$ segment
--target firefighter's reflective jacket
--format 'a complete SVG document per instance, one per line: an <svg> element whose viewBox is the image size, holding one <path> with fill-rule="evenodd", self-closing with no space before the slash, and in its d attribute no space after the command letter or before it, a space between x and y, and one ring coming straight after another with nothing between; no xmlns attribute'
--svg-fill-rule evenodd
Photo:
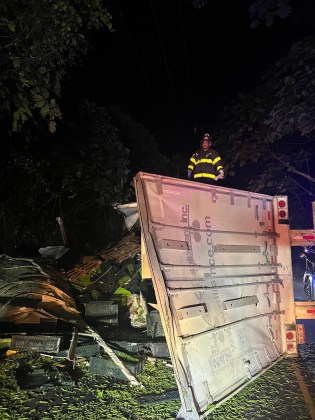
<svg viewBox="0 0 315 420"><path fill-rule="evenodd" d="M206 178L209 179L215 179L218 174L220 169L223 169L221 158L216 151L212 149L206 150L199 150L194 153L190 159L188 166L188 170L192 170L192 176L191 178L198 181Z"/></svg>

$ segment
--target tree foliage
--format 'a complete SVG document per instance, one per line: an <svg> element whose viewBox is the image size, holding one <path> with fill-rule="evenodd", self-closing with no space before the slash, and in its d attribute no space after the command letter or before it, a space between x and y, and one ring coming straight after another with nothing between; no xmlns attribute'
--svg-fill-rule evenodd
<svg viewBox="0 0 315 420"><path fill-rule="evenodd" d="M103 28L111 29L111 15L100 0L2 0L0 4L0 52L1 62L0 85L0 106L3 122L10 121L6 128L15 132L21 130L26 121L30 120L34 121L42 119L47 122L50 132L56 132L56 121L62 117L62 112L59 105L59 99L61 95L62 83L66 78L68 69L76 64L82 55L86 53L88 44L87 35L91 30Z"/></svg>
<svg viewBox="0 0 315 420"><path fill-rule="evenodd" d="M125 146L119 133L119 128L114 124L108 111L105 107L100 107L88 101L83 101L79 106L79 111L77 116L75 125L71 124L67 134L68 140L67 144L61 143L62 153L58 152L57 162L61 153L66 166L65 168L63 162L60 166L64 166L63 172L62 188L67 191L67 195L74 196L82 195L80 201L85 197L92 196L99 206L121 202L128 200L128 196L127 191L129 187L130 171L130 167L129 150Z"/></svg>
<svg viewBox="0 0 315 420"><path fill-rule="evenodd" d="M267 27L272 25L277 18L284 19L291 15L292 11L291 0L254 0L248 10L252 28L256 28L258 26L263 22ZM201 9L209 4L209 0L190 0L192 5L196 9Z"/></svg>
<svg viewBox="0 0 315 420"><path fill-rule="evenodd" d="M266 187L272 188L275 184L284 191L290 188L295 190L315 182L314 174L309 165L310 157L314 157L315 103L315 37L308 37L293 45L287 56L278 61L264 76L261 85L251 92L239 95L238 99L225 108L221 116L219 135L225 145L229 171L232 175L238 166L243 166L251 162L260 163L261 173L251 180L249 186L257 191L266 191ZM280 176L281 170L284 175Z"/></svg>
<svg viewBox="0 0 315 420"><path fill-rule="evenodd" d="M133 120L127 112L123 112L118 108L114 106L108 108L108 111L112 119L112 121L119 130L119 137L127 148L130 150L130 165L131 175L134 176L139 171L167 175L169 172L169 161L166 156L159 152L157 142L154 136L140 123Z"/></svg>
<svg viewBox="0 0 315 420"><path fill-rule="evenodd" d="M161 173L159 166L166 170L168 159L159 153L154 137L144 127L116 108L106 108L84 100L77 107L77 111L71 115L65 114L67 124L63 123L53 142L47 132L29 145L13 143L7 147L6 154L9 161L3 160L0 170L1 181L0 188L1 201L0 206L0 250L14 254L14 247L20 249L37 249L41 246L60 244L60 233L55 219L60 215L70 230L70 235L75 243L79 242L91 251L96 240L101 245L107 242L116 224L108 225L108 217L115 217L111 213L112 205L116 203L124 203L134 200L133 190L130 185L132 178L137 171L151 171Z"/></svg>
<svg viewBox="0 0 315 420"><path fill-rule="evenodd" d="M56 237L60 241L55 218L59 216L74 225L89 213L93 220L89 221L91 230L95 222L92 215L116 202L128 199L129 179L129 153L118 137L117 128L110 123L110 118L104 108L99 108L92 104L84 103L80 107L76 125L70 124L68 129L64 128L63 137L60 132L53 143L48 137L41 137L29 146L19 147L14 143L7 150L7 160L1 167L1 177L0 194L2 198L0 208L2 249L8 249L12 255L14 247L32 249L41 246L55 244Z"/></svg>
<svg viewBox="0 0 315 420"><path fill-rule="evenodd" d="M292 11L291 0L257 0L249 7L249 16L251 20L251 27L254 28L258 26L263 21L267 27L271 26L274 22L276 18L284 19L291 15Z"/></svg>

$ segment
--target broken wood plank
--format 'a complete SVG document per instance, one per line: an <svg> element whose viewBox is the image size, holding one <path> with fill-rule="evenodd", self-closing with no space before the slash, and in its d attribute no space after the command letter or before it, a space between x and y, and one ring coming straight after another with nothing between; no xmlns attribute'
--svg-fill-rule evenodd
<svg viewBox="0 0 315 420"><path fill-rule="evenodd" d="M105 341L96 330L92 329L89 325L86 330L91 334L91 335L99 344L114 362L120 369L132 385L138 386L142 386L142 385L137 379L123 363L118 357L113 350L109 347Z"/></svg>
<svg viewBox="0 0 315 420"><path fill-rule="evenodd" d="M82 276L87 274L90 275L102 264L102 260L98 259L94 257L89 257L85 256L83 262L67 272L66 271L66 276L69 281L73 283L74 283L79 280Z"/></svg>

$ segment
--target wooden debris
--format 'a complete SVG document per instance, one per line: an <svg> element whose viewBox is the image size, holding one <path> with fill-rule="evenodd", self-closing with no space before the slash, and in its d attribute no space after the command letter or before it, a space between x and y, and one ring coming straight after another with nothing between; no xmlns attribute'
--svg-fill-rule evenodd
<svg viewBox="0 0 315 420"><path fill-rule="evenodd" d="M91 256L85 256L82 263L66 273L66 276L69 281L75 283L80 279L83 275L90 274L94 271L102 264L101 260Z"/></svg>
<svg viewBox="0 0 315 420"><path fill-rule="evenodd" d="M108 260L115 264L119 264L126 260L126 259L130 258L134 256L138 253L140 253L141 249L140 239L136 237L134 233L132 233L121 240L118 244L111 248L107 250L101 250L99 254L104 260Z"/></svg>
<svg viewBox="0 0 315 420"><path fill-rule="evenodd" d="M109 356L120 369L132 385L141 386L141 384L137 379L123 363L114 352L107 344L103 338L101 337L97 331L93 329L89 326L87 326L87 330L88 332L99 344Z"/></svg>

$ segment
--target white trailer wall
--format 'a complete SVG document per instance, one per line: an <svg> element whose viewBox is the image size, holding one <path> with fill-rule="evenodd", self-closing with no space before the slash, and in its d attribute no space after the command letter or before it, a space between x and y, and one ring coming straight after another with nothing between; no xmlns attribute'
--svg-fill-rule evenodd
<svg viewBox="0 0 315 420"><path fill-rule="evenodd" d="M182 403L181 417L188 419L196 419L204 417L215 403L220 401L279 358L284 350L281 312L281 294L283 290L282 280L278 274L276 223L274 219L273 197L228 188L207 186L203 184L143 173L138 173L134 179L143 236L161 317L175 372Z"/></svg>

